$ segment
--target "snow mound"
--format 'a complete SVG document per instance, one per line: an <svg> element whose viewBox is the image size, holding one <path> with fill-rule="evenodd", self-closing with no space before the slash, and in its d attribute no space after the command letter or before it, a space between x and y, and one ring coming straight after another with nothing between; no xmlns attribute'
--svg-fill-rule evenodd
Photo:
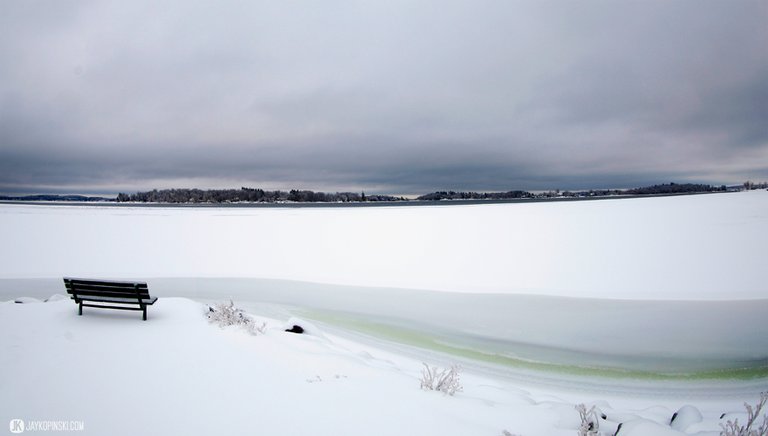
<svg viewBox="0 0 768 436"><path fill-rule="evenodd" d="M30 297L19 297L14 300L14 302L20 304L41 303L42 301L36 298Z"/></svg>
<svg viewBox="0 0 768 436"><path fill-rule="evenodd" d="M700 422L704 419L701 413L696 407L689 405L685 405L678 410L673 416L670 424L671 428L681 431L685 431L692 425Z"/></svg>
<svg viewBox="0 0 768 436"><path fill-rule="evenodd" d="M685 433L680 432L669 427L650 420L640 418L624 423L618 433L621 436L680 436Z"/></svg>
<svg viewBox="0 0 768 436"><path fill-rule="evenodd" d="M43 301L48 302L54 302L63 300L67 300L71 299L67 296L62 294L54 294L48 298Z"/></svg>

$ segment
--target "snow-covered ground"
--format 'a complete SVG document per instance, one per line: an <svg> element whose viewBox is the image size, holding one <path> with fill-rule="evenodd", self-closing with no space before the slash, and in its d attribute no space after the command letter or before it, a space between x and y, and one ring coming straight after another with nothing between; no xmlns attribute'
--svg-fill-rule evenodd
<svg viewBox="0 0 768 436"><path fill-rule="evenodd" d="M82 425L84 434L104 435L169 434L201 435L220 434L319 435L502 435L503 431L525 435L576 435L580 422L574 404L596 405L608 419L598 421L604 434L613 434L619 422L624 423L621 435L718 434L721 422L745 416L740 399L691 392L678 398L637 398L630 394L600 396L538 387L533 383L515 383L467 371L461 373L462 391L453 396L420 389L421 361L330 334L299 320L310 334L299 335L284 332L287 320L256 318L268 324L264 334L253 336L236 327L220 328L207 322L205 305L183 298L163 298L151 309L146 323L135 313L88 309L79 317L74 303L65 299L43 303L0 303L0 349L0 421L23 420L28 427L35 421L65 421L69 426ZM692 401L696 408L692 418L679 433L669 426L673 413Z"/></svg>
<svg viewBox="0 0 768 436"><path fill-rule="evenodd" d="M618 422L626 423L620 434L675 434L668 424L673 412L691 403L704 417L684 430L685 434L718 434L721 413L743 411L742 402L754 402L768 386L768 292L761 260L768 243L768 192L730 194L555 203L356 208L208 208L0 205L0 302L25 297L28 303L63 291L61 276L128 278L146 281L160 300L144 323L132 312L89 310L80 318L72 301L0 305L0 419L83 419L90 434L248 433L285 434L479 434L574 435L578 426L577 403L596 404L610 419L602 422L604 434L612 434ZM256 336L206 323L201 302L231 299L268 323L267 334ZM418 389L422 361L440 365L462 364L464 390L452 398ZM284 322L296 315L311 319L323 334L298 336L281 332Z"/></svg>

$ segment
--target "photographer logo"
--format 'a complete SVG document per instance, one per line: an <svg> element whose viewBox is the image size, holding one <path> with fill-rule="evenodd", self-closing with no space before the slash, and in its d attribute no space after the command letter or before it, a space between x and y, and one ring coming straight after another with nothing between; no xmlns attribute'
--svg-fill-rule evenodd
<svg viewBox="0 0 768 436"><path fill-rule="evenodd" d="M22 419L13 419L10 421L9 428L11 433L20 433L24 432L25 427L24 422Z"/></svg>

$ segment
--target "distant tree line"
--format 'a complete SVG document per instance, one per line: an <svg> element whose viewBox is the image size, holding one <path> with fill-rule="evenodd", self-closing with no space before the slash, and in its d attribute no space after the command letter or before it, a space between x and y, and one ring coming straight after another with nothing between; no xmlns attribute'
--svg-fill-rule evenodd
<svg viewBox="0 0 768 436"><path fill-rule="evenodd" d="M271 191L255 188L242 187L238 189L215 189L211 190L191 189L167 189L138 192L133 194L119 193L116 198L75 195L57 195L51 194L20 196L0 196L0 201L71 201L86 202L109 201L149 203L230 203L246 202L250 203L305 202L330 202L337 203L410 201L405 198L397 196L348 192L325 193L308 190ZM708 184L676 183L669 183L625 190L605 189L574 191L552 191L533 193L521 190L514 190L503 192L472 192L438 191L417 197L416 201L467 200L493 200L602 197L620 195L657 195L714 192L727 191L726 185L716 187ZM768 188L768 183L745 182L742 189L755 189Z"/></svg>
<svg viewBox="0 0 768 436"><path fill-rule="evenodd" d="M41 194L40 194L39 195L11 196L0 195L0 201L61 201L84 202L114 201L114 198L109 198L94 196L72 195Z"/></svg>
<svg viewBox="0 0 768 436"><path fill-rule="evenodd" d="M448 200L495 200L537 198L550 198L567 197L571 198L602 197L620 195L654 195L673 194L715 192L726 191L726 186L715 187L705 184L695 184L687 183L683 184L669 183L625 190L613 189L596 189L577 191L551 191L535 193L518 190L502 192L488 192L482 193L472 192L439 191L417 197L417 200L427 201Z"/></svg>
<svg viewBox="0 0 768 436"><path fill-rule="evenodd" d="M497 200L510 199L533 198L536 196L528 191L514 190L516 191L498 192L485 192L487 193L469 192L439 191L417 197L417 200L426 201L449 200Z"/></svg>
<svg viewBox="0 0 768 436"><path fill-rule="evenodd" d="M176 203L233 203L240 202L263 203L288 202L362 202L407 201L405 198L387 195L367 195L363 193L345 192L327 193L308 190L266 191L262 189L243 187L239 189L216 189L212 190L190 189L171 189L155 190L130 194L120 193L117 197L117 202ZM499 200L537 198L576 197L589 197L621 195L654 195L725 191L725 186L718 187L702 184L684 184L670 183L626 190L557 191L550 191L535 194L527 191L517 190L502 192L472 192L438 191L417 197L417 201L464 200Z"/></svg>
<svg viewBox="0 0 768 436"><path fill-rule="evenodd" d="M635 195L649 195L670 194L685 193L708 192L713 192L726 191L726 186L714 187L707 184L696 184L688 183L682 184L670 183L632 189L624 191L626 194Z"/></svg>
<svg viewBox="0 0 768 436"><path fill-rule="evenodd" d="M119 202L181 203L225 203L244 202L263 203L286 202L360 202L401 201L405 198L386 195L367 195L363 192L359 193L345 192L327 193L308 190L272 191L266 191L262 189L243 187L239 189L216 189L212 190L190 189L171 189L155 190L131 194L119 193L116 199Z"/></svg>
<svg viewBox="0 0 768 436"><path fill-rule="evenodd" d="M768 188L768 182L756 183L749 180L745 182L744 181L743 186L745 190L764 189Z"/></svg>
<svg viewBox="0 0 768 436"><path fill-rule="evenodd" d="M615 189L589 189L591 190L573 191L565 191L560 194L563 197L602 197L618 195L623 195L627 192L621 190ZM544 196L551 197L554 195L550 192L544 194Z"/></svg>

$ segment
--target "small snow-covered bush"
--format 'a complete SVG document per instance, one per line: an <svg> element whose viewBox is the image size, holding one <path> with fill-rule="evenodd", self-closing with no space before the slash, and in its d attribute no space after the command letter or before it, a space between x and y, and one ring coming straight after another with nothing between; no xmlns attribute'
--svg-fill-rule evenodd
<svg viewBox="0 0 768 436"><path fill-rule="evenodd" d="M261 325L257 325L242 309L235 307L231 299L229 303L217 303L212 306L208 306L207 317L210 323L216 324L221 327L232 326L239 326L243 328L249 333L254 335L264 333L266 327L266 323L262 323Z"/></svg>
<svg viewBox="0 0 768 436"><path fill-rule="evenodd" d="M427 364L423 363L425 368L422 370L421 389L439 391L452 396L457 392L463 391L463 387L461 386L459 373L460 367L457 365L453 365L449 368L443 369L436 367L431 367Z"/></svg>
<svg viewBox="0 0 768 436"><path fill-rule="evenodd" d="M746 425L739 425L738 420L729 421L724 425L720 423L722 430L720 436L768 436L768 415L762 415L762 423L758 428L757 422L760 417L760 413L768 400L768 392L763 392L760 396L760 400L754 408L750 404L744 403L748 416Z"/></svg>
<svg viewBox="0 0 768 436"><path fill-rule="evenodd" d="M578 432L578 436L600 436L601 434L599 430L599 421L597 417L597 413L594 405L588 410L583 403L575 406L576 409L580 416L581 423Z"/></svg>

